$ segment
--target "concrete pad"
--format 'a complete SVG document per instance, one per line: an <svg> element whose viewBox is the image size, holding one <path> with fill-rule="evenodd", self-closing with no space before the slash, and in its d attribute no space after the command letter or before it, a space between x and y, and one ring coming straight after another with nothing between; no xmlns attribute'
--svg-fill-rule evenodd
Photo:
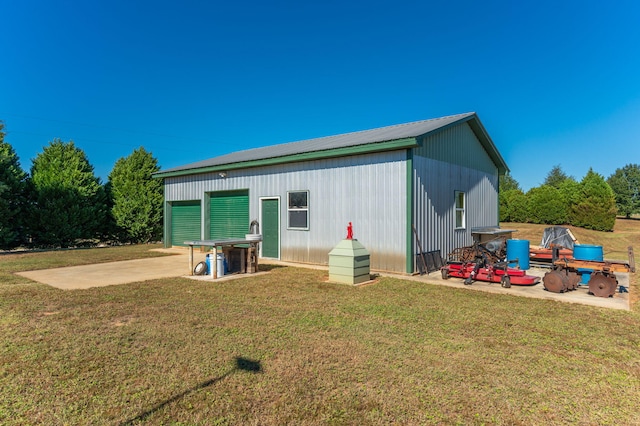
<svg viewBox="0 0 640 426"><path fill-rule="evenodd" d="M476 281L471 285L465 285L462 279L456 278L442 279L440 271L425 275L406 275L372 271L378 273L382 276L393 277L400 279L475 291L481 291L499 294L506 294L523 297L551 300L567 303L573 303L619 310L630 310L629 299L629 293L617 293L611 298L598 297L588 294L588 286L581 286L576 290L564 293L553 293L545 290L542 281L538 284L533 286L523 286L513 285L509 288L504 288L498 283L492 283ZM274 264L324 270L328 270L328 266L312 265L266 259L261 259L262 264ZM630 292L628 273L616 273L619 284L625 286ZM550 269L532 268L526 274L542 277Z"/></svg>
<svg viewBox="0 0 640 426"><path fill-rule="evenodd" d="M542 282L532 286L521 286L512 284L511 288L504 288L498 283L491 283L479 281L475 281L470 285L465 285L463 280L459 278L450 278L446 280L442 279L440 271L436 271L428 275L410 277L413 279L430 283L452 287L503 294L507 294L524 297L552 300L568 303L573 303L612 309L626 310L630 310L629 301L629 293L616 293L613 297L607 298L599 297L588 294L588 286L580 286L576 290L563 293L554 293L545 290ZM616 273L619 285L622 285L629 289L629 273ZM527 271L527 274L542 277L550 269L536 268L532 268Z"/></svg>
<svg viewBox="0 0 640 426"><path fill-rule="evenodd" d="M16 274L32 280L61 289L83 289L136 282L157 279L189 275L188 252L181 250L165 250L173 255L154 258L141 259L51 269L20 272ZM194 253L194 265L205 259L205 253Z"/></svg>

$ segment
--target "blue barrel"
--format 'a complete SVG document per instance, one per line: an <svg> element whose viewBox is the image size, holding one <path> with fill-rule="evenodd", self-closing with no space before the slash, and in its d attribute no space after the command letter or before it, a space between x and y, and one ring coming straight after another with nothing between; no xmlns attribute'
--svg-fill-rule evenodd
<svg viewBox="0 0 640 426"><path fill-rule="evenodd" d="M212 253L206 254L206 260L205 260L207 267L208 274L213 274L213 269L211 262L214 257L217 261L216 266L217 277L221 277L225 275L226 265L226 260L223 253L218 253L217 256Z"/></svg>
<svg viewBox="0 0 640 426"><path fill-rule="evenodd" d="M205 261L207 268L207 274L212 274L211 258L215 255L212 254L207 254L206 257Z"/></svg>
<svg viewBox="0 0 640 426"><path fill-rule="evenodd" d="M578 260L593 261L603 261L603 246L594 245L578 244L579 245L574 245L573 254L574 259Z"/></svg>
<svg viewBox="0 0 640 426"><path fill-rule="evenodd" d="M590 275L594 272L594 270L589 268L577 268L577 272L580 276L581 279L580 282L581 285L587 285L590 279Z"/></svg>
<svg viewBox="0 0 640 426"><path fill-rule="evenodd" d="M507 259L509 262L509 266L512 267L518 266L522 270L529 270L530 244L529 240L521 240L511 239L507 241Z"/></svg>

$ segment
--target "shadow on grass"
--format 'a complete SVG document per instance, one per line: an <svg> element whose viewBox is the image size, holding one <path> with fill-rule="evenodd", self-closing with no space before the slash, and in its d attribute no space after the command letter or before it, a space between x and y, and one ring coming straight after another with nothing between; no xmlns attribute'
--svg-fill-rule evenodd
<svg viewBox="0 0 640 426"><path fill-rule="evenodd" d="M619 220L625 220L636 221L640 221L640 216L635 215L630 217L621 216L617 216L616 219Z"/></svg>
<svg viewBox="0 0 640 426"><path fill-rule="evenodd" d="M245 371L253 373L258 373L262 371L260 362L240 357L235 357L235 367L221 376L207 380L187 390L155 405L150 409L129 420L121 423L122 426L135 424L144 421L153 414L167 405L172 403L184 397L189 394L210 386L224 379L237 371Z"/></svg>
<svg viewBox="0 0 640 426"><path fill-rule="evenodd" d="M259 266L259 271L262 272L267 272L278 269L289 267L286 265L272 264L264 263L260 263Z"/></svg>

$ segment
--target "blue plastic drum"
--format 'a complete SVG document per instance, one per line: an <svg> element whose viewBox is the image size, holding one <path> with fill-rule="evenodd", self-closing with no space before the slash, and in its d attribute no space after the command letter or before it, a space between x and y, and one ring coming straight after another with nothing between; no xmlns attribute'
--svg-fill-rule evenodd
<svg viewBox="0 0 640 426"><path fill-rule="evenodd" d="M594 272L594 270L589 268L577 268L577 272L580 276L581 279L580 282L581 285L586 285L588 284L590 279L590 275Z"/></svg>
<svg viewBox="0 0 640 426"><path fill-rule="evenodd" d="M575 246L574 244L573 255L576 260L595 261L603 262L603 247L596 245L590 245L580 244Z"/></svg>
<svg viewBox="0 0 640 426"><path fill-rule="evenodd" d="M528 270L530 265L529 266L530 250L530 244L529 240L521 240L511 239L507 241L507 259L509 262L509 267L514 267L518 266L522 270Z"/></svg>

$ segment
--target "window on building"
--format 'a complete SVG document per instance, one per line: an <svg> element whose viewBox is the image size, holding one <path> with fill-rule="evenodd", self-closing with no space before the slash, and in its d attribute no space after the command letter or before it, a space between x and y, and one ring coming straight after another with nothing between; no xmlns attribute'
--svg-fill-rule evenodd
<svg viewBox="0 0 640 426"><path fill-rule="evenodd" d="M292 191L288 193L288 228L292 229L309 230L309 205L309 191Z"/></svg>
<svg viewBox="0 0 640 426"><path fill-rule="evenodd" d="M465 193L461 191L455 191L455 229L465 229Z"/></svg>

